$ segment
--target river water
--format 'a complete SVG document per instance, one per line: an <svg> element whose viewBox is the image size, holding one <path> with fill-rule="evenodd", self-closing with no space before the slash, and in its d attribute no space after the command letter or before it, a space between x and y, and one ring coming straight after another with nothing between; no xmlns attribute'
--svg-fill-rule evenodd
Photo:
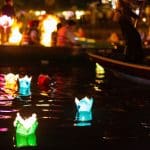
<svg viewBox="0 0 150 150"><path fill-rule="evenodd" d="M106 148L113 149L111 148L126 149L142 149L147 146L150 146L150 91L149 87L131 83L128 81L114 77L112 73L107 70L102 70L98 73L96 69L96 64L93 62L86 62L70 63L66 62L64 63L52 63L48 65L30 66L1 66L0 73L8 73L8 70L15 74L19 74L21 69L32 77L31 84L31 96L18 97L13 100L1 100L0 107L0 148L4 150L19 149L60 149L99 149ZM13 124L17 113L23 110L28 111L31 113L36 113L38 124L36 132L36 146L20 147L20 148L16 146L16 141L15 128ZM76 121L75 118L77 110L75 103L75 98L81 99L86 97L93 98L92 115L92 120L86 122ZM49 75L50 79L50 84L44 93L41 92L37 84L38 76L42 73Z"/></svg>

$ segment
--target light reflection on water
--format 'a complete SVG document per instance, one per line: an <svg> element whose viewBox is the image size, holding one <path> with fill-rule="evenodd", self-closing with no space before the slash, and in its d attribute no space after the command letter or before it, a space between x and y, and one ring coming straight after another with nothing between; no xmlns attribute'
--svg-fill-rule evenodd
<svg viewBox="0 0 150 150"><path fill-rule="evenodd" d="M125 81L117 79L108 71L101 73L100 72L96 73L96 65L94 64L71 65L67 64L56 64L44 67L24 67L24 71L32 76L31 87L31 96L27 97L17 98L11 101L0 101L0 123L1 121L0 128L5 129L0 131L1 133L6 132L13 137L14 131L13 122L17 113L28 107L32 108L33 113L37 114L39 125L37 131L38 144L40 148L53 147L69 147L69 145L62 145L62 140L67 141L72 145L84 146L85 142L90 146L101 145L102 143L111 144L118 142L118 144L124 142L124 143L137 144L137 141L146 141L149 139L150 131L150 101L150 95L148 87L142 87L138 85L134 85ZM74 101L75 97L82 98L86 96L93 97L94 101L92 112L93 120L88 122L75 122L76 108ZM41 91L37 84L38 77L43 71L51 77L51 81L46 91ZM11 69L15 74L20 73L20 67L12 67ZM0 135L0 139L6 140L12 140L10 147L12 146L14 142L13 138L7 139ZM7 73L7 68L6 67L1 68L1 73ZM80 140L75 141L76 138ZM81 138L83 142L80 142Z"/></svg>

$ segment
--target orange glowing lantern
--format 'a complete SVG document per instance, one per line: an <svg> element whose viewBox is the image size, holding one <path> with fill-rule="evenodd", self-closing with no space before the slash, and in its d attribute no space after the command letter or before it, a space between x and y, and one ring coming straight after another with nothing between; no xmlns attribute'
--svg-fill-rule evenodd
<svg viewBox="0 0 150 150"><path fill-rule="evenodd" d="M12 73L9 73L5 75L5 82L4 91L8 94L13 95L11 96L16 96L16 93L18 89L18 82L17 84L18 75L16 75Z"/></svg>

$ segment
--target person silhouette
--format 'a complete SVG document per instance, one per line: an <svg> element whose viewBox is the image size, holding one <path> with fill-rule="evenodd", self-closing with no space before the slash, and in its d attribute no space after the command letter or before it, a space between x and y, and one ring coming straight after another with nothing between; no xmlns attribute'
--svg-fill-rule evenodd
<svg viewBox="0 0 150 150"><path fill-rule="evenodd" d="M57 32L57 39L56 46L61 47L74 47L77 43L75 39L76 35L75 36L76 22L73 20L67 20L64 25L61 26Z"/></svg>
<svg viewBox="0 0 150 150"><path fill-rule="evenodd" d="M116 8L115 11L117 17L115 17L119 24L121 29L123 38L125 42L126 47L125 50L125 57L126 61L128 61L134 63L142 63L143 61L143 55L142 42L141 37L138 31L134 25L133 22L133 20L135 20L139 18L139 16L135 14L132 10L130 3L128 0L118 0L118 3Z"/></svg>

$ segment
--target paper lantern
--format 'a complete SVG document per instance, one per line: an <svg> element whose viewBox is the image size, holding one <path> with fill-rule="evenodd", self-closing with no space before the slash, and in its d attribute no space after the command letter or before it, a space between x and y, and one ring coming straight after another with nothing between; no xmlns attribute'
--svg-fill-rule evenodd
<svg viewBox="0 0 150 150"><path fill-rule="evenodd" d="M100 64L96 63L96 77L99 78L104 78L105 74L105 70L104 69Z"/></svg>
<svg viewBox="0 0 150 150"><path fill-rule="evenodd" d="M51 77L50 79L49 75L44 74L40 74L38 77L38 81L37 82L38 86L41 91L48 91L50 89L50 85Z"/></svg>
<svg viewBox="0 0 150 150"><path fill-rule="evenodd" d="M84 97L84 98L80 100L77 98L75 98L75 102L77 109L75 120L78 121L91 121L92 119L92 112L93 98L88 99L90 98L86 97Z"/></svg>
<svg viewBox="0 0 150 150"><path fill-rule="evenodd" d="M31 81L32 77L28 77L26 74L24 77L20 78L21 77L18 78L19 84L19 95L22 96L30 96L31 94Z"/></svg>
<svg viewBox="0 0 150 150"><path fill-rule="evenodd" d="M4 75L5 81L4 86L4 90L6 93L11 95L15 97L16 95L16 93L18 89L18 85L17 81L18 79L18 75L11 73L7 73L9 74Z"/></svg>
<svg viewBox="0 0 150 150"><path fill-rule="evenodd" d="M14 121L14 125L16 128L16 138L15 136L16 140L15 139L16 143L16 147L22 147L37 146L36 134L36 130L38 125L36 114L32 114L30 117L25 119L21 117L20 113L17 113L17 115Z"/></svg>

